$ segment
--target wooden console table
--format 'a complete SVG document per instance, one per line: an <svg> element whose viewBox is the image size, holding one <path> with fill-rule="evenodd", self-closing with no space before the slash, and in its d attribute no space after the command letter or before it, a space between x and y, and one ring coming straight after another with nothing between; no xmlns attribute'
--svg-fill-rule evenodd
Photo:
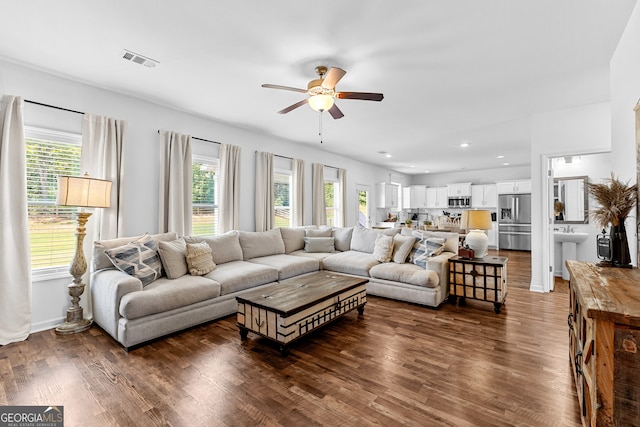
<svg viewBox="0 0 640 427"><path fill-rule="evenodd" d="M567 260L566 264L570 273L570 309L568 317L570 358L580 404L583 426L640 426L640 270L608 267L600 267L592 263Z"/></svg>

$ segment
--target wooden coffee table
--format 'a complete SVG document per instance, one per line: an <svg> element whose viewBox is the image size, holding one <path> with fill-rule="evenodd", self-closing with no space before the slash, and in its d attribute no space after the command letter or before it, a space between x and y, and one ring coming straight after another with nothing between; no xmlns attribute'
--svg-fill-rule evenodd
<svg viewBox="0 0 640 427"><path fill-rule="evenodd" d="M278 343L283 356L288 354L290 343L347 313L355 309L362 315L366 301L366 287L367 279L347 276L323 271L285 280L276 284L236 297L238 305L237 320L241 338L245 339L250 331Z"/></svg>

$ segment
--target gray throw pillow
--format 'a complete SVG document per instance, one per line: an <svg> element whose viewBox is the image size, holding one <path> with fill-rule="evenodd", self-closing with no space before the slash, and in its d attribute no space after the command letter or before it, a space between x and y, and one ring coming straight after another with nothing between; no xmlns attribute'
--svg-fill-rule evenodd
<svg viewBox="0 0 640 427"><path fill-rule="evenodd" d="M305 237L332 237L332 229L330 228L326 228L324 229L306 229L305 232Z"/></svg>
<svg viewBox="0 0 640 427"><path fill-rule="evenodd" d="M394 241L394 245L392 257L394 262L400 264L405 263L417 239L412 236L404 236L398 234L393 237Z"/></svg>
<svg viewBox="0 0 640 427"><path fill-rule="evenodd" d="M304 251L310 253L330 253L335 251L334 244L334 237L304 237L305 244Z"/></svg>
<svg viewBox="0 0 640 427"><path fill-rule="evenodd" d="M335 249L339 251L346 251L350 250L353 231L354 227L338 227L334 228L332 233L335 240Z"/></svg>
<svg viewBox="0 0 640 427"><path fill-rule="evenodd" d="M188 268L185 256L186 252L186 244L183 238L180 238L170 242L160 241L157 244L158 248L158 252L160 256L165 273L169 279L176 279L185 275L188 273Z"/></svg>

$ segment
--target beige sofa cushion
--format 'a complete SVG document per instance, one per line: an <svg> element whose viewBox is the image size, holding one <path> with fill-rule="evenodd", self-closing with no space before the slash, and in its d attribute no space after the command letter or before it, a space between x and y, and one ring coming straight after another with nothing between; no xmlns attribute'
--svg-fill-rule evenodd
<svg viewBox="0 0 640 427"><path fill-rule="evenodd" d="M243 254L243 259L246 261L258 257L281 254L285 254L285 247L281 232L279 229L272 229L272 230L260 232L239 231L239 239Z"/></svg>
<svg viewBox="0 0 640 427"><path fill-rule="evenodd" d="M104 252L107 249L111 249L126 245L127 244L141 238L143 236L136 236L134 237L124 237L115 239L103 240L94 242L93 246L92 263L92 271L97 271L108 268L115 268L114 266ZM173 232L164 233L151 235L151 238L157 243L160 241L170 241L178 239L177 233Z"/></svg>
<svg viewBox="0 0 640 427"><path fill-rule="evenodd" d="M186 243L195 243L204 241L212 248L212 258L214 263L218 265L234 261L239 261L243 260L243 252L239 240L239 231L233 230L220 235L212 236L202 236L184 237Z"/></svg>
<svg viewBox="0 0 640 427"><path fill-rule="evenodd" d="M278 269L278 280L282 280L299 275L308 273L318 271L320 267L320 263L318 259L301 257L292 255L282 254L251 259L249 262L255 263L272 267Z"/></svg>
<svg viewBox="0 0 640 427"><path fill-rule="evenodd" d="M221 287L221 295L225 295L242 290L252 288L256 286L273 282L278 281L278 269L265 265L243 261L233 261L226 263L217 265L216 269L204 276L202 276L220 283Z"/></svg>
<svg viewBox="0 0 640 427"><path fill-rule="evenodd" d="M368 277L370 268L378 264L379 263L371 253L367 253L356 251L347 251L333 254L327 257L323 260L323 267L324 269L336 272L361 276Z"/></svg>
<svg viewBox="0 0 640 427"><path fill-rule="evenodd" d="M219 296L221 288L220 284L200 276L185 275L178 280L173 280L163 277L146 286L143 290L129 293L123 296L120 302L119 311L120 315L128 319L133 319L182 307Z"/></svg>
<svg viewBox="0 0 640 427"><path fill-rule="evenodd" d="M350 250L372 254L374 250L375 246L375 242L379 234L377 230L368 228L358 227L354 227L350 246Z"/></svg>
<svg viewBox="0 0 640 427"><path fill-rule="evenodd" d="M426 270L415 265L406 263L402 264L390 263L384 263L372 267L369 272L371 277L384 280L400 282L430 288L436 288L439 283L439 279L438 274L434 271Z"/></svg>

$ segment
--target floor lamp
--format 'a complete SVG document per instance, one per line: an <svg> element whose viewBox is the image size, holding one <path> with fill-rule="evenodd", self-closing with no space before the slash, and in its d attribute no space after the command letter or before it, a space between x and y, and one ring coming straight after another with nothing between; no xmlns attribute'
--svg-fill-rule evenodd
<svg viewBox="0 0 640 427"><path fill-rule="evenodd" d="M82 281L82 277L87 269L87 265L83 248L83 243L86 232L86 224L92 213L82 210L74 215L77 219L76 240L76 251L69 271L73 278L73 282L68 285L68 291L71 298L71 305L66 312L66 321L55 329L57 334L72 334L89 329L94 321L83 318L83 308L79 305L80 297L83 293L85 285ZM111 181L91 178L86 172L84 176L58 176L58 184L57 205L87 208L105 208L110 207Z"/></svg>

